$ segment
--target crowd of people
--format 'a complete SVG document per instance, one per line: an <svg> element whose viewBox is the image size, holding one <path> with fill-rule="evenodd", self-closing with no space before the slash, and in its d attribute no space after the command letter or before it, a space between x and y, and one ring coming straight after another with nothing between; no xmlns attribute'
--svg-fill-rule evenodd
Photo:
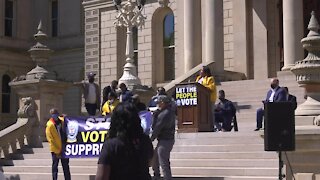
<svg viewBox="0 0 320 180"><path fill-rule="evenodd" d="M151 98L147 106L141 101L138 95L131 92L124 83L120 83L118 91L118 81L114 80L111 84L103 89L102 98L102 104L100 104L100 87L94 82L95 78L95 73L88 73L88 81L73 83L82 87L86 110L89 116L95 116L97 111L101 111L102 116L111 115L111 124L98 161L98 167L96 176L96 180L120 180L124 179L139 180L150 180L149 167L152 166L154 174L152 179L160 179L160 167L161 167L164 180L168 180L172 179L170 163L170 154L175 142L176 108L175 101L168 95L163 87L157 88L157 94ZM210 91L210 97L213 126L211 130L220 132L229 131L234 128L232 124L236 116L236 108L233 102L227 99L224 90L219 90L218 95L219 102L216 105L217 91L215 80L208 67L204 66L195 81L200 83ZM53 180L57 179L59 161L61 161L64 173L65 179L70 180L69 159L63 156L63 147L66 141L66 137L64 127L64 118L59 113L57 109L54 108L50 110L50 118L47 123L46 130L46 136L49 143L52 157L52 174ZM288 101L292 102L294 109L297 105L295 96L291 95L287 87L279 87L279 79L273 78L270 85L271 89L268 91L267 96L263 103L270 102ZM153 112L152 125L152 130L149 134L145 134L141 126L141 121L138 113L145 110L149 110ZM264 112L263 107L257 110L257 124L256 131L261 129ZM157 139L157 144L154 150L152 142Z"/></svg>

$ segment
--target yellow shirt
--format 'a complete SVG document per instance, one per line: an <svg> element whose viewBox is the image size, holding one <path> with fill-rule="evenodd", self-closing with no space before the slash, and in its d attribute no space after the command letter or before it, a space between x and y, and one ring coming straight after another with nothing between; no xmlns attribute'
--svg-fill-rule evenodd
<svg viewBox="0 0 320 180"><path fill-rule="evenodd" d="M216 101L217 97L217 93L216 89L215 80L213 76L207 77L209 76L204 76L206 77L203 77L201 84L207 88L211 91L210 100L214 103ZM198 82L201 78L201 76L199 76L196 78L196 82Z"/></svg>
<svg viewBox="0 0 320 180"><path fill-rule="evenodd" d="M102 109L102 115L104 115L104 116L112 112L119 103L120 103L118 99L116 99L111 105L110 100L106 101L103 106Z"/></svg>

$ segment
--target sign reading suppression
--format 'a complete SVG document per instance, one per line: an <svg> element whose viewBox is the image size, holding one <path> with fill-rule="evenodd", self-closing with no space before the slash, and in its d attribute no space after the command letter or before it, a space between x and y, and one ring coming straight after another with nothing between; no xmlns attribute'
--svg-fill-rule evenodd
<svg viewBox="0 0 320 180"><path fill-rule="evenodd" d="M110 127L111 119L110 115L102 117L75 117L67 116L64 118L65 124L67 141L65 147L64 153L64 157L69 158L96 157L98 157L102 148L104 141L106 141L106 136L108 131ZM151 112L147 111L142 111L138 114L141 120L141 125L144 131L148 135L151 127L152 117Z"/></svg>
<svg viewBox="0 0 320 180"><path fill-rule="evenodd" d="M176 87L176 102L177 106L190 106L197 105L197 87L194 85L185 85L187 86L180 87Z"/></svg>

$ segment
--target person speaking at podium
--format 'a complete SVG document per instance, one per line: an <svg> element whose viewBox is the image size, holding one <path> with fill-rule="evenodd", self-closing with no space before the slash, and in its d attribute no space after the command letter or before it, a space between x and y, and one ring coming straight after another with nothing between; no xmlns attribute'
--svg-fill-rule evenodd
<svg viewBox="0 0 320 180"><path fill-rule="evenodd" d="M215 102L217 98L217 93L216 89L215 80L213 76L212 77L211 72L208 66L203 66L198 77L196 78L196 82L197 82L201 84L210 90L211 94L210 96L211 106L212 117L213 125L215 124L214 111L215 113ZM213 127L213 131L215 131L215 127Z"/></svg>

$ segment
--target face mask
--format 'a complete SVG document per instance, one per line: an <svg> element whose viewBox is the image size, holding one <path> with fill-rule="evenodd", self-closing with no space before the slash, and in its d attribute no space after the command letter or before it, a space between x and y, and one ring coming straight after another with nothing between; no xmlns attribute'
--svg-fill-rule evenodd
<svg viewBox="0 0 320 180"><path fill-rule="evenodd" d="M51 117L56 121L60 120L58 119L59 115L57 114L52 114Z"/></svg>
<svg viewBox="0 0 320 180"><path fill-rule="evenodd" d="M276 88L276 85L275 84L271 84L270 86L272 89Z"/></svg>

